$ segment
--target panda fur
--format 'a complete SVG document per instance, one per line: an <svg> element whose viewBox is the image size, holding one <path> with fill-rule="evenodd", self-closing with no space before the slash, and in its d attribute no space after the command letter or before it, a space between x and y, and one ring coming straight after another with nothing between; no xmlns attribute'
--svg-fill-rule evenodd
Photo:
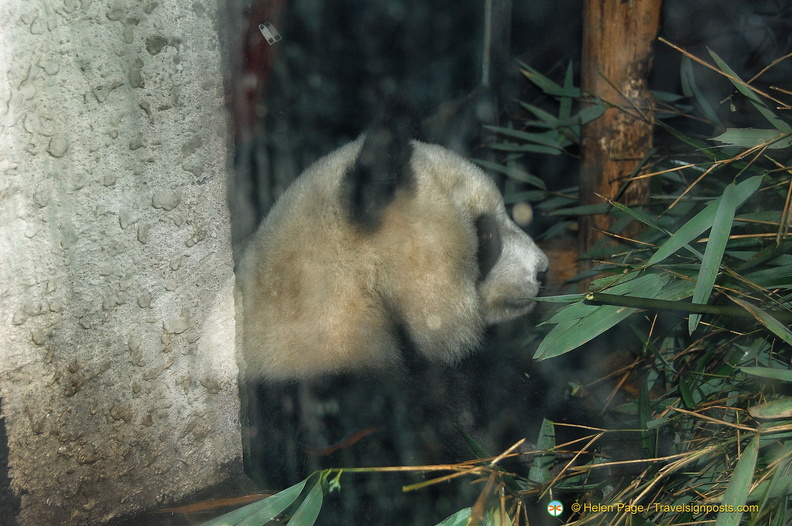
<svg viewBox="0 0 792 526"><path fill-rule="evenodd" d="M507 215L501 195L492 180L476 166L443 147L411 140L410 123L391 107L365 135L322 158L306 170L280 198L248 244L239 264L237 281L242 300L242 342L240 362L243 378L254 381L308 379L327 373L400 367L408 345L429 361L454 364L478 346L486 327L530 312L548 264L547 257Z"/></svg>

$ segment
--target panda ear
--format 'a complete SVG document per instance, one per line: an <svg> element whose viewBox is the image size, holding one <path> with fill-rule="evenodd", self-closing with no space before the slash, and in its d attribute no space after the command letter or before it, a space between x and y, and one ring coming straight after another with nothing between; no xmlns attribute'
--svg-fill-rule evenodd
<svg viewBox="0 0 792 526"><path fill-rule="evenodd" d="M341 193L342 204L349 213L351 222L358 224L367 230L375 230L379 225L383 212L394 199L399 189L411 190L415 186L415 178L410 163L413 149L411 141L418 133L419 123L412 108L398 97L389 97L385 102L372 127L367 131L360 151L353 165L347 172L342 182Z"/></svg>

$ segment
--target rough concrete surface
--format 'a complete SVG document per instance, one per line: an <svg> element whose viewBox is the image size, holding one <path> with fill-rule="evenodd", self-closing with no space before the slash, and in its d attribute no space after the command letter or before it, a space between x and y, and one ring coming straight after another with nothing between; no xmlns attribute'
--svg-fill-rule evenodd
<svg viewBox="0 0 792 526"><path fill-rule="evenodd" d="M0 449L7 451L7 465L0 467L4 496L0 513L21 525L96 524L125 513L158 507L217 482L226 467L241 462L234 336L231 253L226 201L227 144L221 54L216 27L217 4L212 0L6 0L0 4L0 415Z"/></svg>

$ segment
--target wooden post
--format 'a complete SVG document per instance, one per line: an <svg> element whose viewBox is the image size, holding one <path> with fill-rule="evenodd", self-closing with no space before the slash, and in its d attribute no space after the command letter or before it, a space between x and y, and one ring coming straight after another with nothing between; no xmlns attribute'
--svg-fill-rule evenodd
<svg viewBox="0 0 792 526"><path fill-rule="evenodd" d="M582 132L582 159L580 177L580 205L586 205L604 202L597 194L626 203L644 203L648 194L648 181L633 181L622 191L629 176L651 148L653 127L652 98L647 85L647 77L651 68L652 45L658 33L662 0L586 0L584 6L582 64L582 89L585 97L602 99L609 107L602 116L584 126ZM582 217L579 223L579 254L584 254L600 239L611 224L612 217L602 214ZM594 267L592 261L579 261L577 270L582 271Z"/></svg>

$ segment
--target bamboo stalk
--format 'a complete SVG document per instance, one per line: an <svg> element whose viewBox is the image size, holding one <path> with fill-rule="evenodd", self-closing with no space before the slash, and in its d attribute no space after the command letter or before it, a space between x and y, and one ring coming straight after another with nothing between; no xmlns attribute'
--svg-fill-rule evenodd
<svg viewBox="0 0 792 526"><path fill-rule="evenodd" d="M591 292L585 295L585 301L600 304L650 310L664 310L677 311L695 314L709 314L745 318L754 318L752 314L741 307L698 304L682 301L675 301L625 296ZM785 323L792 323L792 312L769 311L768 313L779 321Z"/></svg>

